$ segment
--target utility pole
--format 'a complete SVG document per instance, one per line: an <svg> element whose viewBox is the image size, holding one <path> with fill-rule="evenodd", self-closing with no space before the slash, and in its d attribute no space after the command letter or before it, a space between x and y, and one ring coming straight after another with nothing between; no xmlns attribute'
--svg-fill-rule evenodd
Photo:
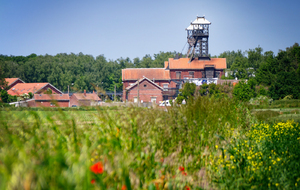
<svg viewBox="0 0 300 190"><path fill-rule="evenodd" d="M68 86L68 97L69 95L69 84ZM69 108L70 106L70 98L69 100Z"/></svg>
<svg viewBox="0 0 300 190"><path fill-rule="evenodd" d="M138 80L138 84L137 95L138 107L140 106L140 102L139 93L139 78Z"/></svg>
<svg viewBox="0 0 300 190"><path fill-rule="evenodd" d="M114 85L114 100L116 103L116 85Z"/></svg>

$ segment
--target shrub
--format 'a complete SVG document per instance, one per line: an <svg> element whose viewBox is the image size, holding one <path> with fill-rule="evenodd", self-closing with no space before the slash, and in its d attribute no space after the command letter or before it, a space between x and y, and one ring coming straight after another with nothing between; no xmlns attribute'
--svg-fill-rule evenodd
<svg viewBox="0 0 300 190"><path fill-rule="evenodd" d="M252 188L257 189L298 189L300 181L300 166L298 162L300 158L300 154L299 150L300 146L299 142L300 138L300 126L292 121L289 121L285 123L279 123L271 125L260 123L262 124L255 125L244 135L236 135L235 138L225 144L221 155L215 158L215 167L212 168L215 174L215 180L219 183L221 188L236 189L248 189Z"/></svg>
<svg viewBox="0 0 300 190"><path fill-rule="evenodd" d="M272 104L273 100L273 99L266 97L268 96L263 96L261 95L255 98L251 98L249 102L251 106L252 105L253 105L257 107L267 107Z"/></svg>

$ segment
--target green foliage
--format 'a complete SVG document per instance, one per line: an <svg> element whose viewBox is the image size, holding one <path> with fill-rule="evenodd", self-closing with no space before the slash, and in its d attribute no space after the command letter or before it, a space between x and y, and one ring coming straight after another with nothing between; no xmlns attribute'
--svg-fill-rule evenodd
<svg viewBox="0 0 300 190"><path fill-rule="evenodd" d="M239 79L247 79L249 78L248 73L248 69L249 67L247 58L243 57L237 57L234 61L234 62L231 67L231 68L229 69L233 71L233 75Z"/></svg>
<svg viewBox="0 0 300 190"><path fill-rule="evenodd" d="M183 100L187 101L193 98L195 93L196 88L196 84L194 83L184 83L183 87L184 88L180 89L180 93L177 98L177 103L180 104L181 104Z"/></svg>
<svg viewBox="0 0 300 190"><path fill-rule="evenodd" d="M224 85L217 84L217 85L214 83L210 83L209 85L205 84L201 85L199 91L199 95L202 96L213 96L217 98L225 97L232 97L232 85L228 84L222 84Z"/></svg>
<svg viewBox="0 0 300 190"><path fill-rule="evenodd" d="M9 93L8 95L7 91L3 90L1 90L1 98L2 102L7 103L9 103Z"/></svg>
<svg viewBox="0 0 300 190"><path fill-rule="evenodd" d="M27 107L24 111L3 110L0 114L0 144L1 148L0 157L0 189L24 189L28 187L36 189L120 189L124 185L129 189L141 189L156 188L156 186L177 189L184 189L186 185L193 189L214 187L210 180L207 166L211 163L209 155L214 155L214 145L220 141L217 135L227 138L231 137L234 130L241 131L248 129L253 122L253 118L249 115L249 111L242 105L231 99L217 99L206 97L198 97L185 106L179 107L172 107L166 111L159 109L147 109L131 107L111 110L106 108L96 111L62 111L57 109L46 111L33 111ZM103 166L103 172L96 174L91 171L90 166L100 162ZM184 173L180 170L178 166L184 167ZM204 173L201 178L199 174L200 169ZM95 178L95 184L90 182Z"/></svg>
<svg viewBox="0 0 300 190"><path fill-rule="evenodd" d="M250 49L247 51L243 52L240 50L236 51L238 52L232 51L227 51L223 53L218 56L220 58L226 58L227 66L227 68L231 70L233 73L233 75L227 78L233 78L244 79L248 79L255 76L256 71L259 69L263 62L265 58L263 54L262 55L263 49L259 46L254 49ZM270 54L269 53L265 55L266 56Z"/></svg>
<svg viewBox="0 0 300 190"><path fill-rule="evenodd" d="M300 48L297 43L291 47L286 49L286 51L280 51L276 57L274 57L272 52L265 52L265 58L263 62L257 71L256 75L256 79L258 83L270 86L269 90L269 94L272 98L276 100L284 98L288 95L292 95L296 99L300 98L300 71L299 73Z"/></svg>
<svg viewBox="0 0 300 190"><path fill-rule="evenodd" d="M233 90L233 96L238 100L245 101L249 101L252 97L256 97L255 87L251 81L253 80L250 80L246 82L244 81L240 81L240 82L236 84Z"/></svg>
<svg viewBox="0 0 300 190"><path fill-rule="evenodd" d="M3 66L1 64L1 59L0 61L0 89L5 89L7 86L7 82L5 80L5 75L3 67L2 69Z"/></svg>
<svg viewBox="0 0 300 190"><path fill-rule="evenodd" d="M32 99L33 98L33 94L34 93L30 92L27 94L29 95L29 99Z"/></svg>
<svg viewBox="0 0 300 190"><path fill-rule="evenodd" d="M17 97L16 96L12 96L8 94L6 90L0 89L0 93L1 101L5 103L8 103L17 101Z"/></svg>
<svg viewBox="0 0 300 190"><path fill-rule="evenodd" d="M270 118L279 116L280 114L279 112L271 110L268 110L264 111L258 111L254 112L254 115L259 121L264 122L269 120Z"/></svg>
<svg viewBox="0 0 300 190"><path fill-rule="evenodd" d="M226 58L227 68L231 68L231 67L235 61L235 59L239 58L243 58L245 57L245 53L244 53L240 50L236 51L238 52L232 51L226 51L222 53L217 57L220 58Z"/></svg>
<svg viewBox="0 0 300 190"><path fill-rule="evenodd" d="M1 78L5 77L10 78L14 77L19 78L28 83L33 82L48 82L50 83L62 91L66 92L69 85L71 92L81 91L85 90L89 91L96 90L97 86L107 91L114 91L115 85L117 91L122 91L123 87L121 77L121 69L128 68L137 68L164 67L164 61L166 61L170 58L175 56L176 52L160 52L152 57L149 55L144 56L142 60L136 58L132 61L128 58L120 58L116 60L108 60L102 55L100 55L95 58L90 55L85 55L82 53L76 54L70 53L72 54L61 53L54 56L49 55L39 56L32 54L28 56L10 56L0 55L0 86L1 84Z"/></svg>
<svg viewBox="0 0 300 190"><path fill-rule="evenodd" d="M272 103L271 107L274 108L289 108L294 107L292 108L300 107L300 100L298 99L293 99L291 100L287 99L284 99L280 100L276 100Z"/></svg>
<svg viewBox="0 0 300 190"><path fill-rule="evenodd" d="M270 125L262 123L258 125L253 126L249 131L242 135L236 134L233 139L224 143L222 147L222 156L216 158L215 162L218 167L213 168L216 172L214 176L217 182L219 182L221 189L299 189L299 180L300 182L299 171L300 167L298 160L300 156L299 151L300 146L299 142L300 138L300 126L293 122L289 121L285 123L279 123Z"/></svg>
<svg viewBox="0 0 300 190"><path fill-rule="evenodd" d="M273 99L266 97L268 96L260 95L256 96L258 97L252 98L251 98L249 102L251 104L249 105L254 105L256 107L261 107L259 108L265 107L269 107L269 105L271 105L273 101Z"/></svg>

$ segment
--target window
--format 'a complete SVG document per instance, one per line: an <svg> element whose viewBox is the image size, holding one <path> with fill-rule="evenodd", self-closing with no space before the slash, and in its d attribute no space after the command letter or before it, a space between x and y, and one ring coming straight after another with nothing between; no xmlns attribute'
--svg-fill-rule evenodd
<svg viewBox="0 0 300 190"><path fill-rule="evenodd" d="M164 91L168 91L168 84L163 84Z"/></svg>
<svg viewBox="0 0 300 190"><path fill-rule="evenodd" d="M181 73L182 72L178 71L176 73L176 79L181 79Z"/></svg>
<svg viewBox="0 0 300 190"><path fill-rule="evenodd" d="M156 103L156 97L151 97L151 101L152 103Z"/></svg>
<svg viewBox="0 0 300 190"><path fill-rule="evenodd" d="M190 71L189 73L189 77L192 78L194 78L194 71Z"/></svg>
<svg viewBox="0 0 300 190"><path fill-rule="evenodd" d="M50 103L50 106L55 106L55 104L54 103Z"/></svg>
<svg viewBox="0 0 300 190"><path fill-rule="evenodd" d="M134 103L138 103L138 101L137 97L134 97Z"/></svg>
<svg viewBox="0 0 300 190"><path fill-rule="evenodd" d="M144 87L147 87L146 83L145 85L144 83Z"/></svg>

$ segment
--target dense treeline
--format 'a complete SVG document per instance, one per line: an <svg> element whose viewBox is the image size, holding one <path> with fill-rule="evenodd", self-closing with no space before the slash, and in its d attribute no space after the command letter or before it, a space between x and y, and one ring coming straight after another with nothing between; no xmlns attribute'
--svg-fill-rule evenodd
<svg viewBox="0 0 300 190"><path fill-rule="evenodd" d="M115 85L118 92L122 90L121 70L125 68L140 68L163 67L166 60L171 57L175 57L175 52L161 52L153 56L147 55L142 58L143 59L135 58L133 61L128 58L120 58L116 60L108 60L102 55L100 55L95 58L90 55L85 55L81 53L77 54L69 54L63 53L52 56L47 54L38 56L35 53L28 56L12 56L0 55L0 67L2 71L2 75L7 78L20 78L27 83L34 82L48 82L52 84L62 91L66 92L69 84L71 91L82 91L85 89L88 91L96 90L97 86L107 91L114 91Z"/></svg>
<svg viewBox="0 0 300 190"><path fill-rule="evenodd" d="M176 52L161 52L153 56L147 55L141 59L137 58L131 60L128 58L120 58L116 60L107 60L102 54L95 58L91 55L62 53L54 56L48 55L40 55L32 54L28 56L12 56L0 55L0 78L5 77L10 78L15 77L20 78L26 82L49 82L65 93L70 85L70 91L82 91L85 89L88 91L96 90L97 86L106 91L114 91L115 85L118 92L122 90L121 70L125 68L144 68L163 67L165 62L168 58L175 57ZM300 70L299 66L300 58L300 47L296 42L293 46L281 51L275 56L272 51L263 52L263 48L259 47L242 52L241 50L235 51L227 51L215 57L226 58L229 74L226 78L251 79L251 83L244 85L251 85L240 88L242 89L248 89L247 94L251 94L249 90L253 90L252 94L258 94L257 85L261 89L266 88L268 96L274 99L281 99L288 96L298 99L300 98Z"/></svg>
<svg viewBox="0 0 300 190"><path fill-rule="evenodd" d="M221 54L217 57L223 57L227 58L227 66L231 73L227 78L251 79L251 85L248 85L250 89L252 88L255 95L254 90L255 86L262 85L267 87L268 91L267 95L274 99L281 99L287 96L290 96L295 99L300 99L300 70L299 66L300 60L300 48L298 43L296 43L292 46L285 49L287 50L280 50L276 57L272 51L268 51L263 53L263 49L260 47L243 52L240 50L236 51L228 51Z"/></svg>

